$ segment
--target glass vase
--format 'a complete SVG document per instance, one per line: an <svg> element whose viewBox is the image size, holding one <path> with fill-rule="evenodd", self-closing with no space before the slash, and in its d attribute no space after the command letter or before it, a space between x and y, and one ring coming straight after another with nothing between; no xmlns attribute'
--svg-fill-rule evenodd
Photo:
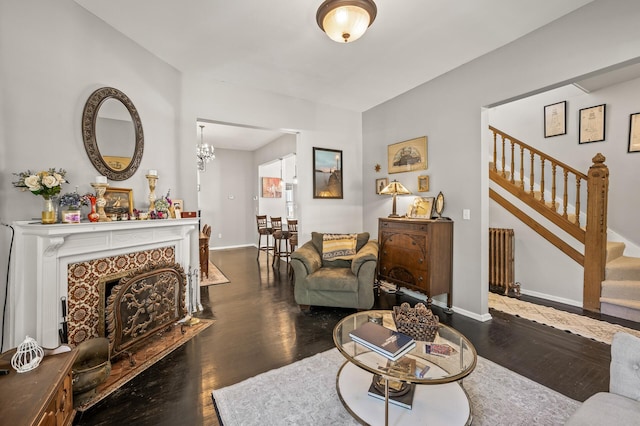
<svg viewBox="0 0 640 426"><path fill-rule="evenodd" d="M90 197L91 210L89 214L88 212L88 219L92 222L98 222L99 220L99 214L97 213L96 206L96 199L92 197L91 199Z"/></svg>
<svg viewBox="0 0 640 426"><path fill-rule="evenodd" d="M52 224L56 223L57 218L57 214L54 205L53 200L49 198L44 198L43 203L41 216L43 224Z"/></svg>

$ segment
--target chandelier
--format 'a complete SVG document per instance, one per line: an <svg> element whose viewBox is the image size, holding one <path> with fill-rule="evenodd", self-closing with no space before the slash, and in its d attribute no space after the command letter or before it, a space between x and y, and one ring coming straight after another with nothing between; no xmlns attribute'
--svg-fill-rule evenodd
<svg viewBox="0 0 640 426"><path fill-rule="evenodd" d="M213 159L215 159L215 153L214 155L215 148L203 142L203 131L204 125L199 125L201 132L201 137L200 144L196 144L196 151L198 170L202 171L206 171L206 164Z"/></svg>
<svg viewBox="0 0 640 426"><path fill-rule="evenodd" d="M317 10L316 19L319 26L333 41L346 43L354 41L361 37L376 18L377 8L373 0L325 0Z"/></svg>

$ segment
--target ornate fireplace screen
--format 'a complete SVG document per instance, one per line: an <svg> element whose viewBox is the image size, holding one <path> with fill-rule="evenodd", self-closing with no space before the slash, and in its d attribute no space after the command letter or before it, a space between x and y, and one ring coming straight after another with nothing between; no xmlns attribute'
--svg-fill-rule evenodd
<svg viewBox="0 0 640 426"><path fill-rule="evenodd" d="M186 284L186 277L182 268L179 264L160 263L148 265L131 272L120 280L118 284L114 286L107 300L107 328L112 357L117 356L133 346L174 323L186 315L185 300Z"/></svg>

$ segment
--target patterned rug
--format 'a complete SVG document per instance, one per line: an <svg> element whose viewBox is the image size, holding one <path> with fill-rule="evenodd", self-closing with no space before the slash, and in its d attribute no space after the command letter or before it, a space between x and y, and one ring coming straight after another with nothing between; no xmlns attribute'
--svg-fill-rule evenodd
<svg viewBox="0 0 640 426"><path fill-rule="evenodd" d="M611 344L614 334L618 332L625 332L640 337L640 331L635 330L618 325L576 314L566 312L549 307L538 305L520 300L515 298L504 296L489 292L489 308L536 322L569 332L607 344Z"/></svg>
<svg viewBox="0 0 640 426"><path fill-rule="evenodd" d="M336 391L336 375L345 358L335 348L281 368L269 371L234 385L213 391L212 396L223 426L245 425L307 425L312 426L335 425L358 425L341 403ZM479 356L476 368L464 381L464 387L469 397L472 409L473 425L562 425L578 407L580 403ZM368 384L362 389L365 396Z"/></svg>
<svg viewBox="0 0 640 426"><path fill-rule="evenodd" d="M208 277L203 278L200 282L200 287L205 286L229 283L230 281L210 260L209 262Z"/></svg>

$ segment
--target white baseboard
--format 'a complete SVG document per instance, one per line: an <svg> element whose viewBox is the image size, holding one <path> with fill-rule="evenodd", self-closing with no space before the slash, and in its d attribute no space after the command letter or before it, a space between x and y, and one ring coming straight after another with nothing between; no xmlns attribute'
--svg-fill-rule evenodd
<svg viewBox="0 0 640 426"><path fill-rule="evenodd" d="M491 315L488 313L482 315L457 307L454 305L451 309L456 313L462 315L481 322L485 322L492 319ZM412 297L426 302L427 296L423 294L409 289L404 287L400 287L402 293ZM448 307L446 303L432 298L432 304L447 310Z"/></svg>
<svg viewBox="0 0 640 426"><path fill-rule="evenodd" d="M255 244L244 244L240 245L227 246L217 247L209 247L209 249L214 251L217 250L233 249L237 248L252 247L256 247L257 249L257 245Z"/></svg>
<svg viewBox="0 0 640 426"><path fill-rule="evenodd" d="M582 307L582 301L578 301L564 298L538 292L524 289L520 289L522 294L534 297L561 303L572 306L578 307Z"/></svg>

